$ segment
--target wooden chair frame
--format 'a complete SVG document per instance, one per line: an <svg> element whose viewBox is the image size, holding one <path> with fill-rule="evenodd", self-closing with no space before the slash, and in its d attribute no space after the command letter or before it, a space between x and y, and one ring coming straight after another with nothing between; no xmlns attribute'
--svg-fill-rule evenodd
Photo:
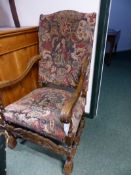
<svg viewBox="0 0 131 175"><path fill-rule="evenodd" d="M77 87L74 93L72 93L72 97L63 107L61 111L61 116L60 118L61 122L66 123L70 123L70 127L69 129L68 136L65 137L65 142L67 146L63 146L59 144L57 144L52 140L46 137L40 135L29 130L24 129L18 126L15 126L5 121L4 112L4 106L2 102L2 96L0 96L0 132L6 136L7 145L11 148L13 149L16 145L17 144L16 139L19 138L23 138L23 139L31 141L40 145L56 153L61 155L65 155L67 158L64 167L64 174L67 175L71 174L73 167L73 158L76 152L78 144L79 144L80 140L80 136L84 127L84 114L82 117L76 134L75 136L72 132L72 119L71 121L72 114L72 110L77 101L79 97L84 95L85 97L85 93L83 90L83 84L87 68L88 63L88 59L86 58L85 58L82 66L80 79ZM38 63L41 57L42 56L38 55L32 58L29 62L24 72L14 80L8 81L1 81L0 84L0 91L4 90L3 89L12 87L21 82L30 72L34 64Z"/></svg>

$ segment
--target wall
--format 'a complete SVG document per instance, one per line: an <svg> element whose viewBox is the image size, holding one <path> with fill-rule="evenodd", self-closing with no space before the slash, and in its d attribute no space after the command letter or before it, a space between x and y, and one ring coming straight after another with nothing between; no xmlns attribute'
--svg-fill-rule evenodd
<svg viewBox="0 0 131 175"><path fill-rule="evenodd" d="M84 12L95 11L99 12L98 11L99 5L100 0L91 0L93 1L87 0L63 0L65 1L59 0L28 0L30 1L24 0L15 0L16 4L19 18L22 26L33 25L38 25L38 22L40 13L42 13L46 14L64 9L72 9Z"/></svg>
<svg viewBox="0 0 131 175"><path fill-rule="evenodd" d="M13 27L14 25L14 23L11 13L8 0L0 0L0 27Z"/></svg>
<svg viewBox="0 0 131 175"><path fill-rule="evenodd" d="M93 1L87 0L65 0L66 1L58 0L29 0L31 1L23 0L16 0L15 2L21 26L27 26L38 25L39 17L41 13L47 14L61 10L68 9L75 10L83 12L96 12L97 14L97 19L95 31L94 42L92 57L91 68L91 73L90 71L91 77L90 75L89 85L87 97L87 104L85 110L88 114L90 110L90 105L92 89L93 72L95 57L96 38L97 34L98 22L99 13L100 1L102 0L91 0Z"/></svg>
<svg viewBox="0 0 131 175"><path fill-rule="evenodd" d="M118 46L118 51L129 50L131 50L131 19L131 0L113 0L112 3L110 17L109 27L117 30L121 30L121 34Z"/></svg>

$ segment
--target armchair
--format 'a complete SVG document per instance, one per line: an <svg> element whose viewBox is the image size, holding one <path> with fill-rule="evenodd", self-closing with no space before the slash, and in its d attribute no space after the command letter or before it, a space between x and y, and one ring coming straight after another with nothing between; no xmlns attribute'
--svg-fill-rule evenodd
<svg viewBox="0 0 131 175"><path fill-rule="evenodd" d="M58 154L65 155L67 159L64 165L64 174L67 175L71 174L73 167L73 158L76 152L80 139L81 132L84 125L84 111L86 94L88 83L92 48L93 44L93 37L96 15L95 13L81 13L70 10L66 10L47 15L40 15L39 32L38 34L39 38L39 47L40 55L33 57L32 59L28 64L24 72L14 80L8 81L0 81L0 92L2 95L2 90L16 85L26 77L30 72L34 64L38 62L39 67L38 88L34 90L19 100L6 106L3 105L2 100L2 96L1 94L0 109L0 131L6 135L7 140L7 144L10 148L14 148L17 144L16 139L20 137L38 144L53 151Z"/></svg>

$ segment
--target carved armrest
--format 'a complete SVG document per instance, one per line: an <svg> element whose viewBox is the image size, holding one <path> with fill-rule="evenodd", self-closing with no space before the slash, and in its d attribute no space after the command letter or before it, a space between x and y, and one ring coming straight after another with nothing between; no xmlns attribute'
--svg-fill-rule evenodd
<svg viewBox="0 0 131 175"><path fill-rule="evenodd" d="M23 73L16 78L17 79L12 80L8 80L0 81L0 89L2 89L6 87L8 87L14 85L23 80L23 79L30 71L34 64L40 60L41 59L41 55L37 55L33 57L32 58L29 62L26 68Z"/></svg>
<svg viewBox="0 0 131 175"><path fill-rule="evenodd" d="M89 60L86 58L85 58L83 63L82 66L81 73L79 81L79 83L76 90L75 91L72 95L70 99L66 102L61 111L61 115L60 118L61 122L65 123L69 123L71 122L72 114L72 110L81 94L81 93L83 89L83 85L87 69L87 64L88 66Z"/></svg>

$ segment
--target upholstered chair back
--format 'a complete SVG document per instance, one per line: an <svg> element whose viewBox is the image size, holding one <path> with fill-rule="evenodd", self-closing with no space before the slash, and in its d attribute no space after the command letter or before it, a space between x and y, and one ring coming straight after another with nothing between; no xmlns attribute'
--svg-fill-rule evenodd
<svg viewBox="0 0 131 175"><path fill-rule="evenodd" d="M42 58L39 63L39 81L44 84L52 84L71 87L75 87L78 83L81 68L83 61L85 57L90 61L92 51L93 43L93 36L95 23L96 15L95 13L82 13L70 10L64 10L66 11L61 11L48 15L40 15L39 32L39 47ZM87 72L89 72L89 68L90 64L88 64Z"/></svg>

